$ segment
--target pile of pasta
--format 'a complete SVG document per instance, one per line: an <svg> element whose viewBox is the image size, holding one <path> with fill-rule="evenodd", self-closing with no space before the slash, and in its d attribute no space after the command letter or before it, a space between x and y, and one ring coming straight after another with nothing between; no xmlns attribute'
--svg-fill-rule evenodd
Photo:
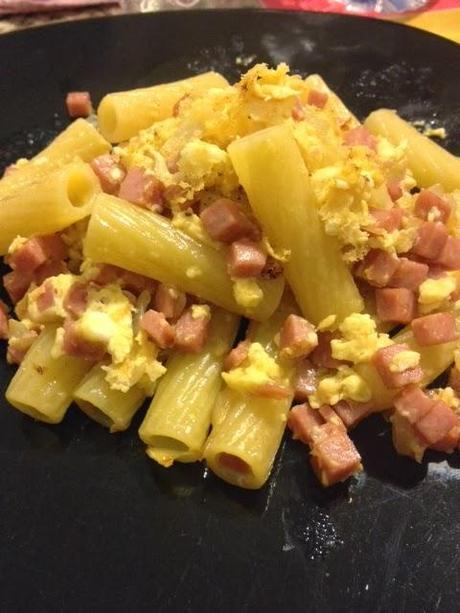
<svg viewBox="0 0 460 613"><path fill-rule="evenodd" d="M61 422L72 402L111 432L127 430L135 413L150 399L139 433L149 457L167 468L175 462L205 461L212 471L231 484L256 489L267 481L286 426L310 451L311 466L324 486L332 485L362 470L361 457L348 431L371 413L381 412L391 423L396 451L420 461L428 448L452 453L460 443L459 271L460 267L460 161L389 110L377 110L362 125L318 75L292 76L284 63L273 69L258 63L232 85L213 71L181 81L106 95L93 115L88 93L75 91L68 96L69 113L78 118L38 155L8 167L0 181L0 252L11 269L2 279L11 304L0 307L0 337L7 341L7 361L19 365L5 394L10 405L35 419L54 424ZM449 369L449 386L427 387Z"/></svg>

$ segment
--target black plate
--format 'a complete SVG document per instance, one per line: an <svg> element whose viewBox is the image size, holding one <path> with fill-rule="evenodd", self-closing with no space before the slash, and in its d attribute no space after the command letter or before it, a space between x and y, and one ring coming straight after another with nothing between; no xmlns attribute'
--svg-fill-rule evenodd
<svg viewBox="0 0 460 613"><path fill-rule="evenodd" d="M387 425L376 416L352 433L368 470L358 479L323 492L312 477L305 448L288 440L283 444L269 484L259 492L242 492L215 479L198 465L161 469L147 459L136 436L137 422L128 434L110 435L72 409L61 426L49 427L20 416L0 400L0 611L5 612L162 611L233 612L270 611L329 612L458 611L460 556L459 455L447 459L433 455L421 466L393 454ZM20 155L31 155L66 123L62 102L68 89L90 89L96 102L104 92L169 80L214 68L235 79L244 61L287 62L300 73L319 71L360 116L379 106L395 107L410 119L428 119L448 127L448 147L460 152L460 116L459 47L442 39L392 24L338 16L244 11L152 14L66 24L0 37L0 163L5 165ZM1 396L14 369L0 364Z"/></svg>

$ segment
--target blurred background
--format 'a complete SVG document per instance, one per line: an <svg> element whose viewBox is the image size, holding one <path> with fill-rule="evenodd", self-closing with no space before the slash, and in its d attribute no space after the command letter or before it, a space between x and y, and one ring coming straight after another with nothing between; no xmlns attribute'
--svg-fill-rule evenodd
<svg viewBox="0 0 460 613"><path fill-rule="evenodd" d="M150 12L164 10L183 10L233 8L249 7L270 9L301 10L355 14L397 21L432 32L460 43L460 0L231 0L70 0L0 0L0 34L63 20L105 16L136 12Z"/></svg>

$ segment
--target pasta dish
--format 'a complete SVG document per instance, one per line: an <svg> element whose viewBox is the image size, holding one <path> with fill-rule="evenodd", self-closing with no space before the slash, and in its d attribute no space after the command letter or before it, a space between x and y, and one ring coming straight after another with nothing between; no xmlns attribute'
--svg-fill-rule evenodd
<svg viewBox="0 0 460 613"><path fill-rule="evenodd" d="M149 400L139 433L149 458L167 468L175 462L202 461L223 480L251 490L266 483L286 428L309 450L311 467L324 487L345 480L363 469L360 454L348 432L369 415L379 413L390 422L395 450L420 462L428 448L452 454L460 445L460 160L388 109L375 110L362 124L318 75L291 75L285 63L273 68L257 63L233 86L215 72L141 89L106 94L94 114L89 92L68 93L67 108L74 121L35 157L8 166L0 182L0 253L11 270L2 278L7 302L0 302L0 339L4 339L7 362L19 365L5 393L10 405L30 417L53 425L62 421L71 403L113 433L128 429L135 413Z"/></svg>

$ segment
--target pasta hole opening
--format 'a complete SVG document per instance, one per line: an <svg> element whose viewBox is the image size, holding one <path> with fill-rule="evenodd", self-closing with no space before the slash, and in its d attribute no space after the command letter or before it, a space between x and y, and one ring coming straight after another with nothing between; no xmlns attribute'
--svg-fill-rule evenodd
<svg viewBox="0 0 460 613"><path fill-rule="evenodd" d="M67 184L67 196L71 206L78 208L85 207L91 200L94 194L94 184L91 177L87 172L80 170L76 170L73 172L69 173Z"/></svg>
<svg viewBox="0 0 460 613"><path fill-rule="evenodd" d="M88 401L78 399L77 403L78 407L91 419L92 419L103 426L112 429L114 422L104 413L94 405Z"/></svg>
<svg viewBox="0 0 460 613"><path fill-rule="evenodd" d="M236 473L243 475L250 475L252 471L248 463L239 457L235 455L223 452L218 455L218 461L221 466Z"/></svg>
<svg viewBox="0 0 460 613"><path fill-rule="evenodd" d="M180 441L172 437L162 436L153 436L149 442L149 447L153 448L157 450L161 453L169 454L174 457L177 457L185 453L189 452L189 447Z"/></svg>

